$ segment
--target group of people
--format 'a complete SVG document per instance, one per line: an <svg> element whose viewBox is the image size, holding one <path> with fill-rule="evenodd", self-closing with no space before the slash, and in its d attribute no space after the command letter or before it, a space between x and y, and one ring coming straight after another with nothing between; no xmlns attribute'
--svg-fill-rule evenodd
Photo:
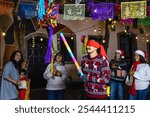
<svg viewBox="0 0 150 117"><path fill-rule="evenodd" d="M148 91L149 93L150 75L150 67L146 60L145 53L139 49L134 52L134 58L132 66L128 72L127 68L128 66L125 60L123 51L119 49L115 51L114 59L109 61L103 46L93 39L89 39L86 46L87 54L88 55L84 56L81 62L81 67L84 74L83 76L80 76L84 83L82 90L82 94L81 99L90 100L95 100L108 99L112 100L116 99L123 100L124 98L124 86L126 85L128 88L129 100L143 100L147 99ZM25 99L25 95L29 95L29 91L26 90L29 85L27 85L28 78L24 77L21 79L22 75L26 76L26 71L21 69L21 65L23 61L22 53L19 51L15 51L11 56L9 62L5 65L2 76L1 83L0 99ZM66 87L65 82L67 78L67 72L65 68L65 64L63 56L61 53L57 53L54 58L54 62L49 64L44 72L43 76L47 81L46 89L48 92L48 100L63 100ZM26 82L24 87L22 80ZM19 88L19 93L17 92Z"/></svg>
<svg viewBox="0 0 150 117"><path fill-rule="evenodd" d="M27 71L24 69L22 69L22 64L24 60L23 61L23 56L21 52L22 51L15 51L11 54L10 59L5 65L3 71L1 80L0 95L0 99L3 100L19 100L17 99L22 100L29 99L30 85L30 81L27 76Z"/></svg>

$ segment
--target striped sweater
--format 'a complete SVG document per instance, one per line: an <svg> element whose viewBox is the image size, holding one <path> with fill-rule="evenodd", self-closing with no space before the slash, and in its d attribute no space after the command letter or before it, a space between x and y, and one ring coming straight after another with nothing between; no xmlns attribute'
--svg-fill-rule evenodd
<svg viewBox="0 0 150 117"><path fill-rule="evenodd" d="M99 55L94 58L90 58L87 54L87 56L84 56L81 63L82 67L82 70L84 74L83 79L85 82L84 88L85 94L89 97L93 98L97 98L102 99L107 98L106 89L106 84L108 84L110 80L110 72L108 60L103 56L101 56Z"/></svg>

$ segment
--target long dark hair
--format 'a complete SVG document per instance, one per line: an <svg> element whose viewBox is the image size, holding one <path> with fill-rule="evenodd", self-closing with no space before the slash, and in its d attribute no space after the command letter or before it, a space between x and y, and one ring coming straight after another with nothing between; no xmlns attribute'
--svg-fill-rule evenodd
<svg viewBox="0 0 150 117"><path fill-rule="evenodd" d="M19 73L20 73L23 61L24 61L23 56L21 51L17 50L13 52L10 57L10 61L12 61L16 69L18 69ZM20 61L16 62L18 61L15 61L15 57L16 53L20 53L21 54L21 58Z"/></svg>
<svg viewBox="0 0 150 117"><path fill-rule="evenodd" d="M120 54L119 62L120 61L122 60L122 55ZM115 51L114 59L117 60L116 56L116 52Z"/></svg>
<svg viewBox="0 0 150 117"><path fill-rule="evenodd" d="M56 57L59 55L60 56L62 56L62 61L61 62L64 66L65 64L65 62L64 57L62 53L59 52L55 55L54 60L55 61L56 61Z"/></svg>

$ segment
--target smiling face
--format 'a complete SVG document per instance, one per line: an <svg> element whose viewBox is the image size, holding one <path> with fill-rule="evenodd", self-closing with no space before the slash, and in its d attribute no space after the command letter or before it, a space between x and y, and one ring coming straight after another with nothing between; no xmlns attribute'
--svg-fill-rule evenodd
<svg viewBox="0 0 150 117"><path fill-rule="evenodd" d="M135 61L140 61L140 57L138 53L137 55L135 52L134 57Z"/></svg>
<svg viewBox="0 0 150 117"><path fill-rule="evenodd" d="M21 60L21 53L19 52L18 51L15 55L14 59L17 63L18 62Z"/></svg>
<svg viewBox="0 0 150 117"><path fill-rule="evenodd" d="M87 53L90 54L97 51L97 48L96 48L92 46L87 46L86 49Z"/></svg>
<svg viewBox="0 0 150 117"><path fill-rule="evenodd" d="M20 78L22 78L26 76L25 73L21 72L20 74Z"/></svg>
<svg viewBox="0 0 150 117"><path fill-rule="evenodd" d="M116 59L120 59L121 58L121 54L117 52L115 52L115 57Z"/></svg>
<svg viewBox="0 0 150 117"><path fill-rule="evenodd" d="M56 57L56 61L61 62L62 60L62 55L60 54L59 53Z"/></svg>

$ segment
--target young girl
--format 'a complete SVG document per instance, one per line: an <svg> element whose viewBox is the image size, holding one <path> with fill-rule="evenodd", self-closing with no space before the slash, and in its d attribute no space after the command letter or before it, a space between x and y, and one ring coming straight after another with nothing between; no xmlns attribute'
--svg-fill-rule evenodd
<svg viewBox="0 0 150 117"><path fill-rule="evenodd" d="M126 81L126 83L129 87L130 85L129 94L129 99L132 100L145 100L147 96L148 92L149 83L150 79L150 67L146 61L145 59L145 55L143 51L139 50L136 50L134 53L134 62L130 71L129 76Z"/></svg>
<svg viewBox="0 0 150 117"><path fill-rule="evenodd" d="M126 75L127 71L127 64L123 58L123 51L119 50L116 50L115 53L114 60L113 58L110 62L111 75L110 80L111 78L110 82L111 86L110 88L111 88L110 92L111 90L110 95L110 99L113 100L115 99L116 94L118 94L118 98L119 100L123 100L123 88Z"/></svg>
<svg viewBox="0 0 150 117"><path fill-rule="evenodd" d="M50 69L51 64L49 64L44 73L43 76L47 81L46 91L47 89L48 91L48 99L51 100L60 100L64 99L64 92L66 88L65 83L65 79L67 78L66 75L66 69L65 69L63 57L61 53L57 53L54 59L53 69L51 72Z"/></svg>
<svg viewBox="0 0 150 117"><path fill-rule="evenodd" d="M30 79L28 79L27 75L27 71L25 69L21 69L20 77L19 81L20 79L21 85L19 87L19 97L18 95L19 100L29 100L30 88Z"/></svg>

